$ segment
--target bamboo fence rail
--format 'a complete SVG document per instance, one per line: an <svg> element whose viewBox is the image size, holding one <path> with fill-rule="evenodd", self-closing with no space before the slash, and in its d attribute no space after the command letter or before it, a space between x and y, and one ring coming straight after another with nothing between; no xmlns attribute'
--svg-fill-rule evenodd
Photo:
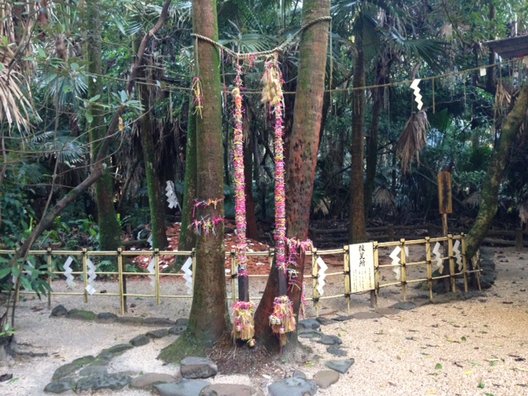
<svg viewBox="0 0 528 396"><path fill-rule="evenodd" d="M48 274L47 280L52 291L48 295L48 306L51 307L52 295L83 295L86 304L92 296L119 297L121 315L126 312L127 297L154 298L159 305L164 298L192 298L192 294L162 294L161 289L161 278L184 277L184 273L163 272L160 268L160 258L184 256L192 259L192 273L196 268L196 256L194 251L126 250L118 249L114 251L70 250L53 250L49 248L45 250L29 250L28 259L39 257L44 258ZM403 300L408 298L408 285L421 282L427 284L430 300L433 301L433 281L443 280L447 282L450 289L453 293L457 291L456 278L463 278L463 291L467 293L469 275L474 273L479 290L481 269L478 261L474 262L470 270L466 257L465 234L449 235L442 237L426 237L422 239L384 242L373 242L374 288L369 290L371 303L375 307L381 289L393 286L400 286ZM311 271L303 277L312 285L312 294L307 300L312 301L318 313L320 301L339 298L345 298L350 309L351 291L351 276L350 245L337 249L320 250L314 247L305 254L311 258ZM88 291L90 270L89 265L90 258L109 258L115 258L117 271L92 271L92 275L113 277L118 283L118 292L109 292L90 295ZM65 276L65 270L60 271L59 267L67 257L77 258L80 263L81 270L71 272L71 276L76 276L82 279L84 287L82 291L53 291L53 281ZM127 293L126 278L131 276L138 277L150 277L153 281L153 293ZM148 256L154 263L152 272L138 272L126 271L125 258ZM226 252L226 256L230 261L230 274L226 274L226 281L230 283L230 297L234 302L237 297L237 279L238 265L234 251ZM343 293L324 295L324 287L328 278L342 277ZM336 270L336 265L332 264L323 269L319 261L325 257L342 255L342 270ZM247 252L249 257L266 257L271 269L274 257L274 249L270 248L266 251L254 252ZM13 255L15 250L0 250L0 256ZM387 281L387 271L395 273L397 279ZM268 274L249 274L253 278L267 278ZM425 272L425 276L417 276L415 268L421 272ZM389 254L384 254L390 249L399 249ZM418 252L407 250L416 247L420 248ZM257 300L261 297L252 296L251 299ZM437 271L441 265L445 271ZM412 261L418 254L419 260ZM393 260L386 264L387 258ZM436 261L436 269L432 266Z"/></svg>

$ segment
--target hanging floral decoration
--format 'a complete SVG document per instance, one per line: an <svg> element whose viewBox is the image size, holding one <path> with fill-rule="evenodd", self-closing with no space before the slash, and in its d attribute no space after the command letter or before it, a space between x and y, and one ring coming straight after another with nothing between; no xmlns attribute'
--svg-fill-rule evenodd
<svg viewBox="0 0 528 396"><path fill-rule="evenodd" d="M262 78L263 87L262 94L262 102L269 105L274 118L275 182L275 231L274 235L275 243L275 260L279 271L286 272L288 268L286 253L286 207L285 180L284 145L284 132L283 119L284 101L282 87L283 81L281 72L275 56L265 62L264 74ZM281 348L287 341L287 333L295 331L296 323L292 303L287 295L282 295L274 299L273 312L269 317L269 322L273 332L279 336Z"/></svg>
<svg viewBox="0 0 528 396"><path fill-rule="evenodd" d="M194 102L195 114L199 114L200 118L202 117L203 104L202 87L200 78L197 76L193 78L192 83L192 90L194 98Z"/></svg>
<svg viewBox="0 0 528 396"><path fill-rule="evenodd" d="M238 265L238 277L248 277L247 266L248 261L247 254L247 244L246 231L247 227L246 218L246 206L245 183L243 142L244 144L243 117L242 78L242 67L238 62L236 68L237 72L235 80L235 87L231 92L234 105L234 115L233 160L234 172L235 198L236 249L236 258ZM233 335L235 338L247 341L249 346L254 346L254 303L247 301L237 301L234 305L233 310L234 320Z"/></svg>
<svg viewBox="0 0 528 396"><path fill-rule="evenodd" d="M211 207L215 209L217 208L218 204L224 200L223 198L218 198L216 199L210 199L202 201L198 200L194 201L192 213L192 221L188 228L192 229L197 235L216 235L216 231L218 226L224 223L224 218L220 216L212 216L208 215L202 216L198 218L196 213L199 208L204 208Z"/></svg>
<svg viewBox="0 0 528 396"><path fill-rule="evenodd" d="M273 332L279 336L280 344L281 347L285 346L287 342L287 333L295 331L296 327L296 322L292 304L287 295L275 297L273 307L273 313L269 317L269 322Z"/></svg>

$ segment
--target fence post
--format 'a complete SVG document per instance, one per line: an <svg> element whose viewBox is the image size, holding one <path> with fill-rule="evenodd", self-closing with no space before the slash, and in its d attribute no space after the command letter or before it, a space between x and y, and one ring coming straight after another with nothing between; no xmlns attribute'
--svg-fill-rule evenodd
<svg viewBox="0 0 528 396"><path fill-rule="evenodd" d="M405 248L405 239L401 238L403 239L400 239L401 247L400 258L401 270L400 274L402 287L403 300L406 301L407 299L407 270L406 266L407 256Z"/></svg>
<svg viewBox="0 0 528 396"><path fill-rule="evenodd" d="M319 304L318 304L320 296L319 292L317 288L319 284L319 270L317 262L317 248L312 248L312 252L311 250L312 258L312 271L313 295L313 299L314 307L316 311L316 316L319 316Z"/></svg>
<svg viewBox="0 0 528 396"><path fill-rule="evenodd" d="M121 254L122 250L123 249L119 248L117 250L117 257L118 275L119 287L120 309L121 315L124 315L127 310L126 307L125 295L124 286L123 261L123 258Z"/></svg>
<svg viewBox="0 0 528 396"><path fill-rule="evenodd" d="M47 278L47 282L49 287L47 299L48 301L48 309L51 309L51 294L52 274L52 269L53 271L52 264L52 251L51 247L48 247L47 250L47 258L46 256L48 274Z"/></svg>
<svg viewBox="0 0 528 396"><path fill-rule="evenodd" d="M378 242L376 241L374 242L373 243L373 250L374 272L374 279L375 283L374 290L371 290L370 294L371 300L371 305L373 308L377 308L378 304L379 281L379 267L378 246Z"/></svg>
<svg viewBox="0 0 528 396"><path fill-rule="evenodd" d="M87 253L87 249L83 247L82 252L82 272L84 284L84 303L88 303L88 293L86 289L88 285L87 266L87 259L88 261Z"/></svg>
<svg viewBox="0 0 528 396"><path fill-rule="evenodd" d="M193 293L191 294L194 294L194 289L196 270L196 260L197 262L196 254L196 250L197 249L193 248L191 253L192 265L191 270L192 268L192 279Z"/></svg>
<svg viewBox="0 0 528 396"><path fill-rule="evenodd" d="M426 267L428 283L429 293L429 298L430 302L433 302L433 283L432 276L433 272L432 265L432 253L431 246L430 237L425 237L426 243L425 242L426 256Z"/></svg>
<svg viewBox="0 0 528 396"><path fill-rule="evenodd" d="M234 250L230 250L231 271L231 277L230 275L231 281L232 305L233 304L237 301L237 293L236 289L237 281L236 281L238 273L238 264L236 259L236 255Z"/></svg>
<svg viewBox="0 0 528 396"><path fill-rule="evenodd" d="M347 246L344 246L344 272L343 270L344 275L345 297L347 300L347 313L351 312L350 311L351 291L350 267L350 258L349 245L345 245Z"/></svg>
<svg viewBox="0 0 528 396"><path fill-rule="evenodd" d="M153 252L154 258L153 256L155 268L155 292L157 306L161 304L161 293L160 276L159 255L159 249L155 248Z"/></svg>
<svg viewBox="0 0 528 396"><path fill-rule="evenodd" d="M454 255L453 250L453 238L452 234L448 234L447 238L448 240L448 251L449 267L451 290L454 293L456 293L456 281L455 274L456 272Z"/></svg>
<svg viewBox="0 0 528 396"><path fill-rule="evenodd" d="M462 264L463 268L464 286L464 292L467 293L468 291L468 270L466 252L466 247L465 234L461 232L461 248Z"/></svg>

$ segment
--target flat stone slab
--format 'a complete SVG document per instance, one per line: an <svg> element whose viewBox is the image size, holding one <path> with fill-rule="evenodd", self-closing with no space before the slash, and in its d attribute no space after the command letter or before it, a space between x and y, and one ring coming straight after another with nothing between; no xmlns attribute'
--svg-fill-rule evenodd
<svg viewBox="0 0 528 396"><path fill-rule="evenodd" d="M168 329L164 328L163 329L159 329L150 331L146 333L146 337L147 336L151 338L156 339L162 338L168 335L169 334Z"/></svg>
<svg viewBox="0 0 528 396"><path fill-rule="evenodd" d="M67 318L83 320L92 321L96 319L97 317L95 313L91 311L85 310L75 309L69 310L66 316Z"/></svg>
<svg viewBox="0 0 528 396"><path fill-rule="evenodd" d="M123 388L128 385L131 381L131 377L129 375L121 373L114 373L110 374L100 375L96 376L84 377L78 380L75 388L76 392L89 391L94 391L106 389L113 390L118 390Z"/></svg>
<svg viewBox="0 0 528 396"><path fill-rule="evenodd" d="M327 347L327 352L335 356L342 357L347 356L347 351L343 349L338 345L331 345Z"/></svg>
<svg viewBox="0 0 528 396"><path fill-rule="evenodd" d="M213 384L207 386L200 391L199 396L254 396L259 394L258 391L251 387L246 385L228 384Z"/></svg>
<svg viewBox="0 0 528 396"><path fill-rule="evenodd" d="M317 386L314 381L301 378L297 377L292 377L277 381L268 386L269 396L312 396L316 394L317 390Z"/></svg>
<svg viewBox="0 0 528 396"><path fill-rule="evenodd" d="M185 325L177 325L173 326L168 329L168 333L174 335L179 335L183 333L186 330L187 326Z"/></svg>
<svg viewBox="0 0 528 396"><path fill-rule="evenodd" d="M300 320L298 323L298 329L300 330L304 329L309 330L319 330L321 325L322 324L315 319L303 319L305 320Z"/></svg>
<svg viewBox="0 0 528 396"><path fill-rule="evenodd" d="M126 351L134 347L130 344L128 343L126 344L118 344L109 348L105 349L102 350L97 356L98 359L107 360L109 360L116 356L123 354Z"/></svg>
<svg viewBox="0 0 528 396"><path fill-rule="evenodd" d="M335 371L331 370L322 370L314 374L314 375L313 379L318 386L319 387L323 389L327 388L338 381L339 379L339 373Z"/></svg>
<svg viewBox="0 0 528 396"><path fill-rule="evenodd" d="M354 319L378 319L383 317L383 315L377 312L374 312L368 311L366 312L359 312L352 315Z"/></svg>
<svg viewBox="0 0 528 396"><path fill-rule="evenodd" d="M94 376L107 374L107 367L102 365L88 365L80 370L79 373L80 376Z"/></svg>
<svg viewBox="0 0 528 396"><path fill-rule="evenodd" d="M399 310L395 308L377 308L376 311L378 313L381 315L385 316L386 315L391 315L398 314L399 312Z"/></svg>
<svg viewBox="0 0 528 396"><path fill-rule="evenodd" d="M104 312L97 314L97 320L104 322L113 322L117 321L118 317L118 316L112 313L108 312Z"/></svg>
<svg viewBox="0 0 528 396"><path fill-rule="evenodd" d="M334 321L334 320L323 317L317 317L316 320L322 325L327 325L335 322Z"/></svg>
<svg viewBox="0 0 528 396"><path fill-rule="evenodd" d="M351 358L352 359L336 360L332 360L325 362L325 366L342 374L346 374L349 369L354 363L355 361Z"/></svg>
<svg viewBox="0 0 528 396"><path fill-rule="evenodd" d="M342 340L337 336L333 335L325 335L323 334L319 340L317 342L322 344L325 345L338 345L342 344Z"/></svg>
<svg viewBox="0 0 528 396"><path fill-rule="evenodd" d="M58 394L73 390L75 383L73 380L69 379L63 379L63 380L52 382L46 385L45 389L44 387L44 392L49 393L53 393Z"/></svg>
<svg viewBox="0 0 528 396"><path fill-rule="evenodd" d="M142 346L147 344L150 342L151 338L147 336L142 334L143 335L139 335L130 340L129 343L135 347Z"/></svg>
<svg viewBox="0 0 528 396"><path fill-rule="evenodd" d="M302 371L297 369L293 371L292 377L307 379L307 377L305 373Z"/></svg>
<svg viewBox="0 0 528 396"><path fill-rule="evenodd" d="M194 380L184 379L177 383L167 383L154 385L154 389L158 392L160 396L199 396L202 389L209 385L209 381L199 380Z"/></svg>
<svg viewBox="0 0 528 396"><path fill-rule="evenodd" d="M165 325L167 326L171 326L176 324L176 322L171 320L167 318L152 317L148 317L143 320L143 323L147 325L156 325L161 326Z"/></svg>
<svg viewBox="0 0 528 396"><path fill-rule="evenodd" d="M218 371L217 365L210 359L201 357L186 357L181 361L180 365L180 369L181 375L185 378L191 379L202 378L208 378L216 375Z"/></svg>
<svg viewBox="0 0 528 396"><path fill-rule="evenodd" d="M132 379L130 385L131 388L144 389L151 389L154 385L158 384L167 383L174 383L178 382L181 378L176 378L178 377L172 375L160 373L147 373Z"/></svg>
<svg viewBox="0 0 528 396"><path fill-rule="evenodd" d="M63 305L58 305L52 309L50 316L53 317L63 317L67 315L68 311Z"/></svg>
<svg viewBox="0 0 528 396"><path fill-rule="evenodd" d="M323 336L323 335L320 331L316 330L312 330L302 329L298 331L298 337L302 338L306 338L310 339L319 338Z"/></svg>
<svg viewBox="0 0 528 396"><path fill-rule="evenodd" d="M66 377L74 373L78 370L87 365L91 363L96 359L92 356L85 356L75 360L56 369L52 377L52 381L56 381Z"/></svg>
<svg viewBox="0 0 528 396"><path fill-rule="evenodd" d="M400 302L393 304L393 305L389 307L392 308L400 310L411 310L416 308L418 306L413 302L407 302L403 301L405 302Z"/></svg>

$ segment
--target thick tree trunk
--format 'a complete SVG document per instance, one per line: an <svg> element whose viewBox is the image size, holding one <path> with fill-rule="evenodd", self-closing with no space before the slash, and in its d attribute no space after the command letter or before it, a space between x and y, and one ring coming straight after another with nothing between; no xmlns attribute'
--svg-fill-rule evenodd
<svg viewBox="0 0 528 396"><path fill-rule="evenodd" d="M108 169L104 169L103 174L96 182L96 200L98 217L99 233L99 248L103 250L114 250L118 248L120 244L120 234L121 232L114 207L113 198L113 179ZM100 4L99 0L94 0L86 3L87 19L87 29L88 33L86 50L88 65L88 70L94 77L89 79L88 88L88 96L91 98L102 94L102 79L99 77L102 73L101 54L101 26L102 22L100 12ZM101 141L104 137L105 130L104 125L104 118L101 107L96 103L90 103L89 110L93 119L88 124L92 159L96 158L101 145ZM107 166L111 164L106 161Z"/></svg>
<svg viewBox="0 0 528 396"><path fill-rule="evenodd" d="M139 91L144 113L140 121L141 128L140 133L141 139L149 205L152 245L153 248L162 250L167 247L167 240L165 224L165 201L162 195L159 178L156 174L155 164L155 156L154 133L155 126L151 117L151 105L149 84L139 84ZM147 78L147 74L143 69L140 73L145 83L151 83L151 80Z"/></svg>
<svg viewBox="0 0 528 396"><path fill-rule="evenodd" d="M487 233L489 228L498 208L498 197L500 185L509 162L511 149L517 134L522 124L528 122L528 85L524 85L521 89L520 93L512 109L508 115L503 125L499 142L492 157L482 189L478 214L474 224L469 232L467 236L467 249L466 254L468 258L473 257ZM528 128L525 127L523 133L528 134Z"/></svg>
<svg viewBox="0 0 528 396"><path fill-rule="evenodd" d="M179 239L178 250L184 251L193 249L196 245L196 234L189 228L192 222L193 203L196 198L196 176L196 165L196 115L191 104L189 111L186 146L185 165L184 188L182 207L181 227ZM176 268L178 271L185 260L177 260Z"/></svg>
<svg viewBox="0 0 528 396"><path fill-rule="evenodd" d="M300 57L294 112L293 127L289 142L286 171L286 201L287 233L288 237L303 240L308 238L311 205L314 183L321 124L324 93L324 83L326 64L326 57L328 38L328 22L319 22L311 26L303 32L300 47ZM269 315L272 311L273 298L278 296L277 272L275 268L270 274L263 297L255 315L256 335L269 347L277 346L277 341L273 339L268 321ZM304 0L303 5L303 24L329 15L330 0ZM300 288L290 287L289 294L294 306L294 311L298 314L301 298ZM299 262L297 284L302 285L304 268L304 256ZM290 345L294 345L297 338L296 333L290 335Z"/></svg>
<svg viewBox="0 0 528 396"><path fill-rule="evenodd" d="M363 89L357 89L353 91L353 109L352 113L353 119L352 125L351 164L350 205L350 219L349 238L352 243L364 242L366 239L365 207L364 202L364 137L363 133L364 123L365 93ZM356 38L357 46L357 51L354 68L353 87L365 87L365 64L362 37L359 34Z"/></svg>
<svg viewBox="0 0 528 396"><path fill-rule="evenodd" d="M197 143L196 147L197 169L197 197L200 202L216 201L216 204L210 204L196 209L196 218L210 220L223 219L224 176L223 161L220 68L218 50L210 43L199 39L196 50L198 73L202 86L202 116L196 115L196 129ZM196 271L193 275L195 284L192 304L186 336L203 345L210 346L228 331L229 319L227 308L224 263L224 227L222 222L214 226L214 232L202 232L197 241L197 258ZM216 1L204 0L193 0L193 27L195 33L217 40L218 36Z"/></svg>

